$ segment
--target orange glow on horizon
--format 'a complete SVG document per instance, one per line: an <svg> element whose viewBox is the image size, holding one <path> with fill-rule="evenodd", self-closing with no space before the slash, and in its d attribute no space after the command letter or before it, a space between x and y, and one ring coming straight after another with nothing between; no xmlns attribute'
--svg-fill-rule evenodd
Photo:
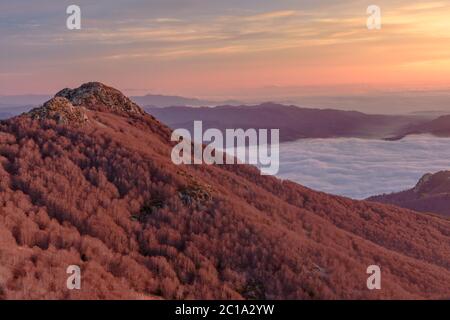
<svg viewBox="0 0 450 320"><path fill-rule="evenodd" d="M50 93L64 86L77 86L82 82L95 80L114 85L125 91L144 93L148 92L194 96L208 96L245 88L261 88L267 86L322 86L348 84L366 84L381 88L417 86L436 87L450 85L450 1L400 1L395 5L389 1L379 0L382 11L382 30L367 30L366 25L367 15L360 2L308 9L288 8L257 13L227 14L198 18L163 17L139 23L102 24L94 20L85 22L86 28L80 32L42 35L37 41L17 43L17 48L23 50L36 47L40 55L31 55L20 60L10 60L11 70L0 71L0 94L35 93ZM65 47L75 50L65 50L63 55L56 55L52 49ZM48 45L48 54L42 53Z"/></svg>

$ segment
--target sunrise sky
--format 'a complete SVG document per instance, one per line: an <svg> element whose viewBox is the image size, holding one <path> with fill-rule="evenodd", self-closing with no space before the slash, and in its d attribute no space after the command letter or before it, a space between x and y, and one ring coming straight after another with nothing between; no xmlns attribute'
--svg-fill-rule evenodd
<svg viewBox="0 0 450 320"><path fill-rule="evenodd" d="M98 0L94 1L76 0L65 1L57 0L17 0L0 2L0 95L35 93L53 93L63 87L74 87L86 81L101 81L119 88L129 94L157 93L204 97L217 95L233 97L243 90L264 88L268 86L288 87L350 85L367 85L382 89L415 87L438 88L450 85L450 1L372 0L368 1L272 0ZM66 7L71 4L80 5L82 12L82 30L69 31L66 27ZM382 30L367 30L367 5L380 5L382 12Z"/></svg>

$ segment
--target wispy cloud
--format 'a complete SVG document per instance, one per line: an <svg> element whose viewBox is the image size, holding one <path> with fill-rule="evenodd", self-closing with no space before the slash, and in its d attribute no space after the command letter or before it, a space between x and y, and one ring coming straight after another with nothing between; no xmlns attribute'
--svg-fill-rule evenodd
<svg viewBox="0 0 450 320"><path fill-rule="evenodd" d="M8 4L0 3L0 47L0 58L8 63L0 64L0 72L25 72L32 69L34 74L43 73L61 77L60 68L64 67L75 75L83 71L111 78L113 73L143 79L145 70L151 70L169 83L180 88L192 82L193 76L207 82L195 84L200 88L211 87L211 81L206 80L210 74L220 72L224 87L231 83L235 86L262 85L303 85L323 82L354 83L365 81L421 81L429 83L450 79L437 75L433 63L450 75L450 66L445 62L449 57L450 1L436 1L378 0L382 10L382 30L371 32L366 28L366 2L357 0L343 2L335 0L323 1L294 0L274 1L249 0L243 1L196 0L150 1L131 0L127 3L115 0L79 1L82 8L83 26L80 32L69 32L65 27L65 6L54 0L43 0L37 4L30 0L24 0ZM195 73L181 77L179 69ZM36 78L29 83L38 83ZM432 71L425 71L428 65ZM167 80L174 75L172 81Z"/></svg>
<svg viewBox="0 0 450 320"><path fill-rule="evenodd" d="M264 21L285 18L298 16L298 11L292 10L284 10L282 11L276 11L268 12L261 14L254 15L244 16L242 20L247 21Z"/></svg>

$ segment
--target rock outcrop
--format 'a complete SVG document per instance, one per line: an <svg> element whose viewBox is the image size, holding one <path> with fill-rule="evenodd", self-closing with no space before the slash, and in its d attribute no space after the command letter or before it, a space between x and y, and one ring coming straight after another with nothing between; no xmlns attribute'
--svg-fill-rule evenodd
<svg viewBox="0 0 450 320"><path fill-rule="evenodd" d="M98 82L90 82L82 85L78 88L72 89L67 88L60 91L56 94L56 97L62 97L67 99L75 106L83 106L89 109L97 111L107 111L124 114L142 115L146 113L136 104L124 95L118 90Z"/></svg>
<svg viewBox="0 0 450 320"><path fill-rule="evenodd" d="M86 113L86 109L83 107L77 107L73 106L71 102L65 98L61 97L55 97L45 103L42 107L36 108L32 110L28 113L33 119L42 120L47 119L51 120L55 120L58 124L62 124L66 125L70 124L75 125L83 125L88 121L88 117Z"/></svg>

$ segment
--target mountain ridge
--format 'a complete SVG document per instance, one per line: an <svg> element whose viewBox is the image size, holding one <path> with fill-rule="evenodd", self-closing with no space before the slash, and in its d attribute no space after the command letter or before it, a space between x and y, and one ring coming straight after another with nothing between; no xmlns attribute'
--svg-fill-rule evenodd
<svg viewBox="0 0 450 320"><path fill-rule="evenodd" d="M303 108L292 105L285 105L270 102L262 104L247 106L233 106L227 105L210 108L206 107L197 108L183 107L153 108L144 108L148 113L152 114L174 129L183 128L193 131L193 120L202 120L204 128L216 128L221 130L238 127L243 129L256 128L280 129L280 138L282 142L291 141L304 138L320 138L351 137L385 139L396 136L410 126L425 122L421 117L409 116L371 115L356 111L346 111L331 109L317 109Z"/></svg>
<svg viewBox="0 0 450 320"><path fill-rule="evenodd" d="M214 106L224 104L229 104L238 105L243 103L235 100L219 101L207 100L173 95L151 94L147 94L143 96L133 96L129 98L134 101L134 102L145 107L158 107L160 108L176 106L204 107L205 106Z"/></svg>
<svg viewBox="0 0 450 320"><path fill-rule="evenodd" d="M368 198L368 200L378 202L396 205L402 207L422 212L428 212L450 217L450 171L441 171L433 174L429 173L425 174L413 188L400 192L375 196Z"/></svg>
<svg viewBox="0 0 450 320"><path fill-rule="evenodd" d="M0 122L0 297L7 299L57 299L151 299L155 298L174 299L440 299L450 297L450 220L377 203L351 200L314 191L292 182L261 176L255 167L244 165L206 166L176 166L169 160L172 146L170 129L150 115L120 112L94 99L83 101L89 125L79 126L49 118L34 119L30 114ZM383 290L369 291L366 286L366 267L375 264L382 266ZM72 291L66 289L67 265L80 265L82 272L82 290Z"/></svg>

